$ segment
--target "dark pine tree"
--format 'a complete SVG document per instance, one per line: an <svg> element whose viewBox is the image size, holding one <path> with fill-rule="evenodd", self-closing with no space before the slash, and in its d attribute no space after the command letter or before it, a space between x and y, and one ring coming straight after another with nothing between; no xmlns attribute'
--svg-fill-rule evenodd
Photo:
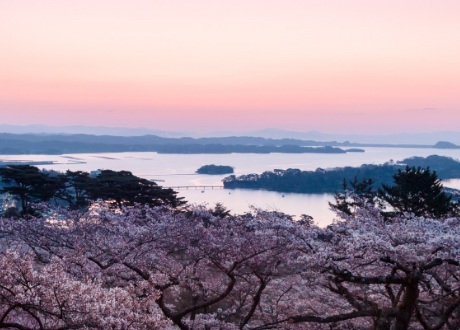
<svg viewBox="0 0 460 330"><path fill-rule="evenodd" d="M34 212L30 207L30 203L35 202L45 202L55 197L60 185L59 179L55 177L51 177L46 173L41 172L37 167L26 165L10 165L0 169L1 180L7 185L0 190L3 193L8 193L16 197L20 202L22 214L29 214Z"/></svg>
<svg viewBox="0 0 460 330"><path fill-rule="evenodd" d="M57 193L57 198L66 201L71 209L78 209L83 208L89 205L89 201L90 197L88 191L89 187L92 187L95 180L91 178L89 173L81 171L72 171L68 170L64 175L59 175L58 177L61 182L61 186Z"/></svg>
<svg viewBox="0 0 460 330"><path fill-rule="evenodd" d="M162 188L155 183L145 179L134 176L131 172L125 171L121 171L103 170L87 188L88 195L92 200L101 199L108 202L113 207L129 206L135 203L144 204L148 204L152 206L168 205L175 207L185 204L182 198L177 197L177 192L169 188Z"/></svg>
<svg viewBox="0 0 460 330"><path fill-rule="evenodd" d="M343 188L343 192L340 193L336 192L334 197L335 199L335 204L330 202L329 203L330 207L334 208L347 214L351 215L356 207L361 207L365 204L379 205L377 193L373 188L373 184L376 182L371 179L365 179L365 178L361 181L358 180L357 176L355 176L353 181L349 180L350 188L344 178L342 184Z"/></svg>
<svg viewBox="0 0 460 330"><path fill-rule="evenodd" d="M442 191L442 185L435 171L430 171L429 166L425 169L412 167L407 166L404 170L399 169L397 173L393 176L394 182L392 186L383 184L378 193L380 198L391 206L396 214L401 214L405 212L411 213L416 216L439 217L445 216L449 214L454 210L454 206L451 202L451 197Z"/></svg>
<svg viewBox="0 0 460 330"><path fill-rule="evenodd" d="M219 203L216 203L214 208L215 209L211 210L212 215L217 217L224 218L225 218L231 215L230 210L227 209L223 204L218 202Z"/></svg>

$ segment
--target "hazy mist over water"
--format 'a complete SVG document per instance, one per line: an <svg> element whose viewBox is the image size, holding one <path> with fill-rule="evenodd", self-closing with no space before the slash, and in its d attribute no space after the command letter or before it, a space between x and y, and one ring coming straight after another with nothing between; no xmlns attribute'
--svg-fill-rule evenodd
<svg viewBox="0 0 460 330"><path fill-rule="evenodd" d="M149 179L158 180L158 184L166 187L222 185L221 180L228 175L199 175L194 172L203 165L210 164L234 166L236 175L258 173L279 169L297 168L303 170L311 170L350 166L359 166L363 164L382 164L392 159L396 161L413 156L420 156L424 157L435 154L460 159L460 149L445 150L433 149L364 148L366 153L326 154L193 154L160 154L148 152L136 153L75 154L67 155L20 155L0 156L0 160L6 161L17 160L44 161L56 161L56 164L38 167L60 171L73 170L93 171L99 169L124 170L131 171L135 175ZM249 206L253 205L264 209L277 210L292 215L308 214L314 217L315 221L324 226L332 222L334 215L328 208L328 201L333 200L333 194L309 194L283 193L259 190L251 190L205 189L199 187L179 190L179 194L191 203L208 203L211 208L218 202L222 203L234 213L240 214L249 211ZM446 180L446 186L460 189L460 179Z"/></svg>

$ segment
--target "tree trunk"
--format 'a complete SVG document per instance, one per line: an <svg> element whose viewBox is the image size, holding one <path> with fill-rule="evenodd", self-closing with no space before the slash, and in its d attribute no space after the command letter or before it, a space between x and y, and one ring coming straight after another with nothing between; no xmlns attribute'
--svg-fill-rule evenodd
<svg viewBox="0 0 460 330"><path fill-rule="evenodd" d="M399 307L399 314L396 318L395 326L395 330L407 330L409 326L412 317L414 313L419 293L418 280L412 280L410 284L406 287L402 301Z"/></svg>

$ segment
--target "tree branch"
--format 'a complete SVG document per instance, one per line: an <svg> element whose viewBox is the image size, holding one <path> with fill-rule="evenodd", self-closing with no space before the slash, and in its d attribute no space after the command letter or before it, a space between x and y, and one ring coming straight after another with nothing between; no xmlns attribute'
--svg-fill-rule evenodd
<svg viewBox="0 0 460 330"><path fill-rule="evenodd" d="M253 298L253 301L250 309L248 313L241 323L240 324L240 329L243 329L244 327L249 321L252 317L256 309L260 302L261 298L261 296L268 282L264 278L257 274L255 275L259 278L260 284L259 288Z"/></svg>
<svg viewBox="0 0 460 330"><path fill-rule="evenodd" d="M369 310L364 310L341 314L321 317L316 315L305 315L295 316L288 318L275 322L266 324L252 329L253 330L258 330L267 329L274 325L282 323L286 323L290 324L307 322L318 323L330 323L343 321L357 318L378 316L383 313L377 311L373 309L367 309ZM390 309L385 312L385 315L390 316L395 316L398 314L396 310Z"/></svg>

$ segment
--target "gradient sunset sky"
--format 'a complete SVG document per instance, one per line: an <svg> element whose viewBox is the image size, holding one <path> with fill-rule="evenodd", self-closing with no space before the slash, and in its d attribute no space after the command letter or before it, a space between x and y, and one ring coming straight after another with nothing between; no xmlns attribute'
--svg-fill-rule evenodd
<svg viewBox="0 0 460 330"><path fill-rule="evenodd" d="M229 1L211 0L109 0L21 0L0 2L0 123L20 125L32 124L143 127L165 130L206 132L218 130L244 131L272 127L299 131L318 130L323 132L376 134L405 132L460 131L460 0L361 0L233 0Z"/></svg>

